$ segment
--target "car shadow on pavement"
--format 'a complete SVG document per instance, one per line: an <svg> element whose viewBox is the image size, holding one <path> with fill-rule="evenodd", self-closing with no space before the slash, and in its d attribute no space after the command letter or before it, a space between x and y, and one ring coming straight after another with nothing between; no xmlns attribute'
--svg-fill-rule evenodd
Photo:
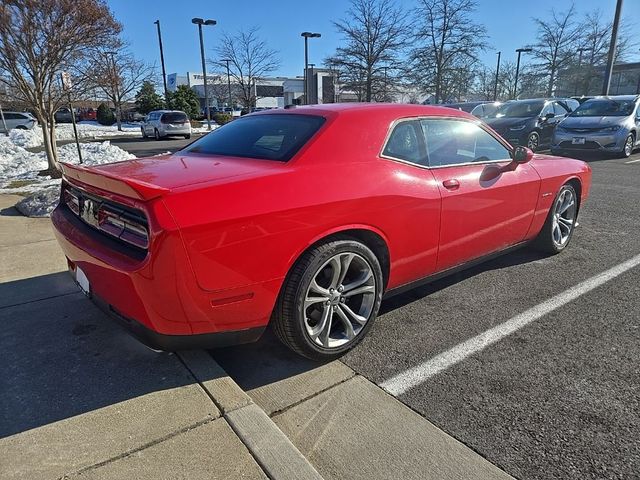
<svg viewBox="0 0 640 480"><path fill-rule="evenodd" d="M9 216L13 217L18 216L22 216L22 214L14 207L8 207L6 208L0 209L0 216Z"/></svg>
<svg viewBox="0 0 640 480"><path fill-rule="evenodd" d="M549 255L527 247L523 247L510 253L501 256L494 259L450 275L435 281L415 288L387 299L382 304L379 315L387 313L458 283L487 271L500 269L528 263L540 260L549 257Z"/></svg>
<svg viewBox="0 0 640 480"><path fill-rule="evenodd" d="M66 272L52 274L0 284L0 363L0 439L12 435L117 404L124 406L122 402L156 392L170 390L198 383L174 354L154 352L141 344L109 319L79 291Z"/></svg>

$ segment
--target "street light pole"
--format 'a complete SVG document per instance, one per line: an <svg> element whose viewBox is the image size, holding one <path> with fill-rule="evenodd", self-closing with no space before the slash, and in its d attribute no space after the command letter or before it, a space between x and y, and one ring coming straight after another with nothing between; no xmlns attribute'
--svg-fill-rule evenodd
<svg viewBox="0 0 640 480"><path fill-rule="evenodd" d="M623 0L617 0L615 14L612 29L607 62L603 84L602 95L608 95L610 86L613 67L617 45L617 38Z"/></svg>
<svg viewBox="0 0 640 480"><path fill-rule="evenodd" d="M520 48L515 50L518 54L517 59L517 63L515 76L514 87L514 91L513 95L516 100L518 99L517 89L519 73L520 68L521 54L525 52L530 52L533 50L530 48Z"/></svg>
<svg viewBox="0 0 640 480"><path fill-rule="evenodd" d="M579 78L578 78L580 71L582 60L583 52L586 51L591 50L588 48L578 48L579 55L576 79L575 84L574 93L577 97L578 94Z"/></svg>
<svg viewBox="0 0 640 480"><path fill-rule="evenodd" d="M232 112L233 112L232 99L232 95L230 77L230 67L229 67L231 60L229 59L223 59L222 61L226 63L227 76L228 90L228 95L229 107L230 107Z"/></svg>
<svg viewBox="0 0 640 480"><path fill-rule="evenodd" d="M496 101L497 99L498 78L499 74L500 62L501 56L501 51L497 52L497 62L496 75L494 89L494 99L492 100Z"/></svg>
<svg viewBox="0 0 640 480"><path fill-rule="evenodd" d="M202 25L208 25L213 26L218 23L214 20L204 20L201 18L193 18L191 23L198 25L200 45L202 67L205 99L205 107L206 111L207 119L208 130L211 130L211 123L209 102L207 82L206 67L204 49L203 36L202 29Z"/></svg>
<svg viewBox="0 0 640 480"><path fill-rule="evenodd" d="M308 70L308 38L321 38L321 33L306 32L302 32L301 35L304 39L304 53L305 59L304 82L304 100L305 104L308 104L308 96L309 92L308 89L308 76L307 72Z"/></svg>
<svg viewBox="0 0 640 480"><path fill-rule="evenodd" d="M158 38L159 42L160 54L163 81L165 101L168 107L168 93L165 67L163 51L163 47L161 34L160 21L156 20L154 23L157 27Z"/></svg>
<svg viewBox="0 0 640 480"><path fill-rule="evenodd" d="M315 64L313 63L309 63L311 80L308 79L309 89L309 95L311 101L311 94L313 91L313 86L314 70ZM317 99L316 102L314 103L317 103Z"/></svg>

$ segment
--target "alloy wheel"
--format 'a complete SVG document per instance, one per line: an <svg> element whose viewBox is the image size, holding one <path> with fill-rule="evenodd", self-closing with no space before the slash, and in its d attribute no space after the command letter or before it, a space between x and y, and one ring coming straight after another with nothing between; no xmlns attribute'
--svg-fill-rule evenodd
<svg viewBox="0 0 640 480"><path fill-rule="evenodd" d="M343 346L352 341L360 333L371 317L376 301L377 286L371 265L365 258L358 254L350 252L343 252L335 255L325 262L315 273L306 292L303 308L304 324L309 338L318 345L329 349Z"/></svg>
<svg viewBox="0 0 640 480"><path fill-rule="evenodd" d="M575 225L576 213L576 201L572 189L563 189L555 202L552 229L552 234L553 242L559 247L563 247L568 241Z"/></svg>
<svg viewBox="0 0 640 480"><path fill-rule="evenodd" d="M632 135L629 135L626 140L625 142L624 151L625 156L627 157L631 155L633 151L634 143L634 139Z"/></svg>
<svg viewBox="0 0 640 480"><path fill-rule="evenodd" d="M537 150L539 143L539 138L538 134L534 132L528 137L527 147L533 151L535 152Z"/></svg>

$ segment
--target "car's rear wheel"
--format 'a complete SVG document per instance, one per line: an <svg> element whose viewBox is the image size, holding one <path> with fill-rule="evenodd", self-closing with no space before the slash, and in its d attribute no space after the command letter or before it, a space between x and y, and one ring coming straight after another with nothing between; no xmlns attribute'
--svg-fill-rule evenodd
<svg viewBox="0 0 640 480"><path fill-rule="evenodd" d="M621 156L624 158L628 158L633 152L635 145L635 137L633 133L630 133L625 140L624 146L621 152Z"/></svg>
<svg viewBox="0 0 640 480"><path fill-rule="evenodd" d="M330 360L338 357L356 345L366 334L372 326L380 306L383 290L383 277L379 260L369 248L361 243L350 239L329 241L313 248L302 255L286 279L273 314L272 323L275 333L283 343L301 355L314 360Z"/></svg>
<svg viewBox="0 0 640 480"><path fill-rule="evenodd" d="M540 139L538 132L531 132L528 137L527 140L527 147L530 149L534 152L536 152L539 147Z"/></svg>
<svg viewBox="0 0 640 480"><path fill-rule="evenodd" d="M142 138L146 139L147 137L147 135L145 130L142 126L141 129Z"/></svg>
<svg viewBox="0 0 640 480"><path fill-rule="evenodd" d="M191 138L191 134L185 134L184 137L185 139L189 139Z"/></svg>
<svg viewBox="0 0 640 480"><path fill-rule="evenodd" d="M559 253L566 248L572 237L576 225L578 208L578 200L574 187L569 184L565 184L561 188L556 196L543 227L534 243L538 249L548 253L555 254Z"/></svg>

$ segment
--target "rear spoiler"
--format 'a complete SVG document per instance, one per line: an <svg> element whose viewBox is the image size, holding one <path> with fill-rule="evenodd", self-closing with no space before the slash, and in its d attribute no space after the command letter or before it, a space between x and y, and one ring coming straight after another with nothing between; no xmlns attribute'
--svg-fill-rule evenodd
<svg viewBox="0 0 640 480"><path fill-rule="evenodd" d="M69 179L76 180L84 184L92 186L103 190L139 200L149 200L161 196L169 191L169 189L134 179L112 175L103 171L98 172L90 168L63 162L59 162L62 168L63 176Z"/></svg>

